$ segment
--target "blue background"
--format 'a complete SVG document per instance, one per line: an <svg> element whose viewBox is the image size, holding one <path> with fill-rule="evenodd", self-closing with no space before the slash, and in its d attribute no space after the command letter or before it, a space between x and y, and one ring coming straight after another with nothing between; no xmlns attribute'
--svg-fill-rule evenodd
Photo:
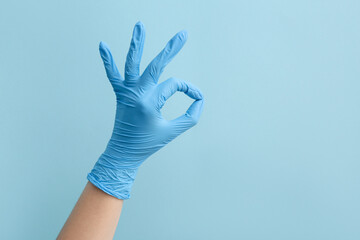
<svg viewBox="0 0 360 240"><path fill-rule="evenodd" d="M360 1L190 1L45 1L7 1L1 3L0 12L0 185L0 239L55 239L86 183L86 176L105 147L111 134L115 110L115 97L105 74L98 52L98 44L102 39L110 45L118 65L122 70L130 41L133 26L139 19L145 24L147 34L142 65L142 70L178 30L187 29L190 36L184 48L165 70L160 81L172 76L188 80L201 88L206 98L205 110L198 125L172 142L153 156L141 167L134 185L131 200L126 200L115 239L274 239L278 240L317 239L360 239L360 27ZM164 115L170 119L184 112L191 101L182 94L177 94L166 105Z"/></svg>

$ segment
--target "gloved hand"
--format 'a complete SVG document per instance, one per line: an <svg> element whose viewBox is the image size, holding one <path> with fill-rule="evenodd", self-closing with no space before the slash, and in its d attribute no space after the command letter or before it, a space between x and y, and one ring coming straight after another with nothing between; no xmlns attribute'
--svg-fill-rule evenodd
<svg viewBox="0 0 360 240"><path fill-rule="evenodd" d="M151 62L140 77L139 72L139 67L144 45L145 33L143 24L139 21L134 27L132 39L125 66L125 80L120 74L115 64L111 53L107 45L101 41L99 49L105 68L107 76L111 83L116 95L117 105L115 122L112 136L105 151L100 157L88 177L90 182L105 192L119 199L129 199L131 188L139 166L150 156L179 135L193 126L198 122L203 106L203 97L201 91L193 85L182 80L171 78L159 84L158 80L165 67L180 50L187 40L187 33L183 31L179 32L169 41L165 47ZM183 92L188 96L195 100L184 115L170 121L163 119L160 110L167 99L177 91Z"/></svg>

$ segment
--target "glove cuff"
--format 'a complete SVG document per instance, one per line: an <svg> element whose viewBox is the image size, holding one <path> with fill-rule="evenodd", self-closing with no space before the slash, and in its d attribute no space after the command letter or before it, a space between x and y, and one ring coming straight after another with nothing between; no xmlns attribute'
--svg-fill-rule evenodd
<svg viewBox="0 0 360 240"><path fill-rule="evenodd" d="M119 199L130 199L130 192L138 169L115 169L107 167L97 162L91 172L88 174L87 179L94 185L106 193L115 197Z"/></svg>

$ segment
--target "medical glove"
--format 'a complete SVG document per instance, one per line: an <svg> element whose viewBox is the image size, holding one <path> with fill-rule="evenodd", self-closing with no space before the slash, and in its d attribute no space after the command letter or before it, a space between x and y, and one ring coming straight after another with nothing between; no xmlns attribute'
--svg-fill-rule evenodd
<svg viewBox="0 0 360 240"><path fill-rule="evenodd" d="M112 135L104 152L99 158L92 170L88 175L88 180L97 187L107 193L119 199L128 199L138 168L147 158L185 131L195 125L198 121L203 108L203 95L197 87L183 80L172 78L158 84L158 80L165 67L181 49L187 40L187 33L183 31L179 32L170 40L162 51L154 58L141 75L138 73L144 44L145 32L142 22L138 22L134 28L129 51L126 59L124 79L118 70L108 46L102 41L99 46L100 54L104 64L107 76L115 92L117 105L115 121ZM182 92L194 100L184 115L169 121L163 118L160 111L167 99L177 91Z"/></svg>

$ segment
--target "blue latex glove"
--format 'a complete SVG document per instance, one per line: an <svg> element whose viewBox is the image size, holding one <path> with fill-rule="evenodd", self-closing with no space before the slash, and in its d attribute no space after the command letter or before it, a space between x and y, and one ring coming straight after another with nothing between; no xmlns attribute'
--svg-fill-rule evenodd
<svg viewBox="0 0 360 240"><path fill-rule="evenodd" d="M100 52L106 71L107 76L111 83L115 93L117 102L116 117L112 136L105 151L100 157L88 177L90 182L105 192L119 199L129 199L131 188L139 166L150 156L179 135L193 126L198 122L203 106L203 97L201 91L193 85L182 80L171 78L159 84L158 80L165 67L180 50L187 40L187 34L184 30L178 33L169 41L165 47L151 62L140 77L139 72L139 67L144 45L145 31L142 23L138 22L134 27L132 39L125 66L125 80L120 74L114 62L111 52L105 43L100 43ZM167 99L177 91L183 92L188 96L195 100L184 115L170 121L164 119L160 111Z"/></svg>

